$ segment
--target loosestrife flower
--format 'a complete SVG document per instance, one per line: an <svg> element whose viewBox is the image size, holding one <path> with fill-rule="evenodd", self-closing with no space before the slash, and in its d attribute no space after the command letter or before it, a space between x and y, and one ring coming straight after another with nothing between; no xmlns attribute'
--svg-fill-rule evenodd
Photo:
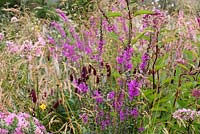
<svg viewBox="0 0 200 134"><path fill-rule="evenodd" d="M95 90L94 93L93 97L96 101L98 103L102 103L103 101L103 97L102 96L98 90Z"/></svg>
<svg viewBox="0 0 200 134"><path fill-rule="evenodd" d="M199 117L199 112L198 112L194 110L188 109L182 108L184 109L180 109L174 112L173 114L173 118L179 120L187 120L185 121L191 120L195 120L196 117Z"/></svg>
<svg viewBox="0 0 200 134"><path fill-rule="evenodd" d="M120 121L124 121L125 119L125 114L123 110L122 109L119 113L120 119Z"/></svg>
<svg viewBox="0 0 200 134"><path fill-rule="evenodd" d="M64 44L63 45L63 55L67 58L69 59L67 60L73 61L77 61L79 59L79 55L76 53L75 48L73 45L70 45L66 43Z"/></svg>
<svg viewBox="0 0 200 134"><path fill-rule="evenodd" d="M139 114L138 110L135 108L130 111L131 116L134 116L132 117L137 118Z"/></svg>
<svg viewBox="0 0 200 134"><path fill-rule="evenodd" d="M88 91L88 87L86 83L84 82L80 82L82 83L78 84L78 92L81 93L86 93Z"/></svg>
<svg viewBox="0 0 200 134"><path fill-rule="evenodd" d="M143 72L145 69L147 65L149 58L149 57L148 53L144 53L142 57L142 63L140 65L140 70Z"/></svg>
<svg viewBox="0 0 200 134"><path fill-rule="evenodd" d="M60 17L61 18L62 18L64 22L68 22L68 18L67 17L63 11L59 9L56 9L56 11Z"/></svg>
<svg viewBox="0 0 200 134"><path fill-rule="evenodd" d="M123 91L122 90L119 94L118 98L113 102L113 107L118 111L120 111L123 105L124 101L124 99L125 95Z"/></svg>
<svg viewBox="0 0 200 134"><path fill-rule="evenodd" d="M52 22L51 25L53 27L61 34L63 38L66 38L66 34L64 30L60 24L56 22Z"/></svg>
<svg viewBox="0 0 200 134"><path fill-rule="evenodd" d="M159 31L161 27L165 22L166 24L166 20L167 16L166 13L159 10L155 10L153 14L148 14L144 16L142 21L143 23L143 28L149 27L150 26L158 30Z"/></svg>
<svg viewBox="0 0 200 134"><path fill-rule="evenodd" d="M116 92L112 91L108 93L107 96L108 99L111 100L115 97L115 93Z"/></svg>
<svg viewBox="0 0 200 134"><path fill-rule="evenodd" d="M141 132L145 130L145 128L141 127L137 129L139 130L137 131Z"/></svg>
<svg viewBox="0 0 200 134"><path fill-rule="evenodd" d="M118 56L116 60L117 60L117 63L121 66L117 69L120 71L130 71L132 68L132 60L131 60L133 53L133 48L129 47L125 49L124 50L119 56Z"/></svg>
<svg viewBox="0 0 200 134"><path fill-rule="evenodd" d="M132 100L134 96L135 97L138 96L140 92L139 91L139 83L135 80L133 80L129 82L128 85L128 89L129 99Z"/></svg>
<svg viewBox="0 0 200 134"><path fill-rule="evenodd" d="M88 122L88 115L85 113L84 113L80 115L80 117L84 123L85 124L89 123Z"/></svg>

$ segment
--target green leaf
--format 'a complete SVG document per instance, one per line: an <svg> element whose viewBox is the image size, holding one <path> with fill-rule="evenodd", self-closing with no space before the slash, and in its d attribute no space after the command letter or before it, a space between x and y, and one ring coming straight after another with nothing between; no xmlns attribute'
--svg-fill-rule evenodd
<svg viewBox="0 0 200 134"><path fill-rule="evenodd" d="M112 74L112 75L115 79L120 77L121 76L118 71L114 71Z"/></svg>
<svg viewBox="0 0 200 134"><path fill-rule="evenodd" d="M179 63L178 66L188 71L190 70L184 65Z"/></svg>
<svg viewBox="0 0 200 134"><path fill-rule="evenodd" d="M117 34L113 32L109 32L108 35L115 40L118 41L119 38Z"/></svg>
<svg viewBox="0 0 200 134"><path fill-rule="evenodd" d="M157 108L154 107L150 110L153 111L162 111L167 112L168 110L164 108L160 107L155 107Z"/></svg>
<svg viewBox="0 0 200 134"><path fill-rule="evenodd" d="M116 117L116 112L112 111L111 113L110 111L110 115L113 117Z"/></svg>
<svg viewBox="0 0 200 134"><path fill-rule="evenodd" d="M108 12L106 15L109 17L118 17L122 16L122 14L118 12Z"/></svg>
<svg viewBox="0 0 200 134"><path fill-rule="evenodd" d="M143 37L145 33L150 32L152 32L152 30L148 29L144 31L143 32L138 34L133 40L132 38L131 44L135 44L137 41L139 39Z"/></svg>
<svg viewBox="0 0 200 134"><path fill-rule="evenodd" d="M146 14L153 14L154 12L147 10L138 10L134 13L134 17L135 16Z"/></svg>
<svg viewBox="0 0 200 134"><path fill-rule="evenodd" d="M167 54L162 57L158 58L157 62L156 63L155 70L158 70L166 66L166 61L168 57L169 54Z"/></svg>

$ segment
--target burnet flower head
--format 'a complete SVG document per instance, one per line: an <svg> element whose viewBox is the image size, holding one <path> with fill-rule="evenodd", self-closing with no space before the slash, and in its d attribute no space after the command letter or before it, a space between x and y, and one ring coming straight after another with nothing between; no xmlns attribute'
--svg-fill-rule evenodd
<svg viewBox="0 0 200 134"><path fill-rule="evenodd" d="M196 98L196 99L200 99L200 89L193 89L192 92L192 96Z"/></svg>

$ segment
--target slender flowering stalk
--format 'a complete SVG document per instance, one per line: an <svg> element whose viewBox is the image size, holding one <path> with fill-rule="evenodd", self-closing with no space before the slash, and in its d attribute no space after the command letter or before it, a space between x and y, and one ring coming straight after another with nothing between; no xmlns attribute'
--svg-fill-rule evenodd
<svg viewBox="0 0 200 134"><path fill-rule="evenodd" d="M62 18L64 22L68 22L68 18L62 10L58 9L56 9L56 11L60 17L61 18Z"/></svg>
<svg viewBox="0 0 200 134"><path fill-rule="evenodd" d="M94 93L93 97L96 101L98 103L102 103L103 101L103 97L102 96L98 90L95 90Z"/></svg>
<svg viewBox="0 0 200 134"><path fill-rule="evenodd" d="M140 94L139 89L139 83L135 80L133 80L129 82L128 85L128 90L129 98L132 102L133 98L134 97L135 97L139 95Z"/></svg>
<svg viewBox="0 0 200 134"><path fill-rule="evenodd" d="M51 26L55 28L62 36L64 38L66 38L66 34L64 30L60 24L54 21L54 22L51 23Z"/></svg>
<svg viewBox="0 0 200 134"><path fill-rule="evenodd" d="M84 113L80 115L80 117L85 125L86 124L88 123L88 115L85 113Z"/></svg>
<svg viewBox="0 0 200 134"><path fill-rule="evenodd" d="M119 64L118 69L118 71L122 72L125 71L130 71L132 68L132 59L131 61L133 53L133 49L131 47L127 47L116 59L118 64Z"/></svg>
<svg viewBox="0 0 200 134"><path fill-rule="evenodd" d="M107 94L107 98L110 100L114 99L115 95L115 93L116 92L112 91Z"/></svg>
<svg viewBox="0 0 200 134"><path fill-rule="evenodd" d="M148 53L144 53L142 57L142 63L140 65L140 69L143 73L144 72L148 62L149 58L149 57Z"/></svg>
<svg viewBox="0 0 200 134"><path fill-rule="evenodd" d="M154 10L154 13L153 14L149 14L144 16L142 21L143 23L143 28L149 27L150 26L158 30L159 32L161 27L165 22L166 24L166 13L159 10Z"/></svg>

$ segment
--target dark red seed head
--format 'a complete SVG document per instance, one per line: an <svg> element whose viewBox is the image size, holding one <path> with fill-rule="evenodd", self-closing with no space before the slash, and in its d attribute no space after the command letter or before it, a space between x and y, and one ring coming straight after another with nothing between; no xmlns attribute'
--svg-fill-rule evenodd
<svg viewBox="0 0 200 134"><path fill-rule="evenodd" d="M88 74L87 68L84 66L83 65L81 73L81 77L85 79L87 74Z"/></svg>
<svg viewBox="0 0 200 134"><path fill-rule="evenodd" d="M58 100L54 103L53 108L55 109L61 104L62 100Z"/></svg>
<svg viewBox="0 0 200 134"><path fill-rule="evenodd" d="M96 76L96 81L97 85L99 82L99 78L100 77Z"/></svg>
<svg viewBox="0 0 200 134"><path fill-rule="evenodd" d="M109 78L111 75L111 68L109 64L107 63L106 62L107 75Z"/></svg>
<svg viewBox="0 0 200 134"><path fill-rule="evenodd" d="M70 74L70 81L73 81L73 76L74 75Z"/></svg>
<svg viewBox="0 0 200 134"><path fill-rule="evenodd" d="M96 70L97 69L93 68L93 75L95 75L96 77L97 73Z"/></svg>
<svg viewBox="0 0 200 134"><path fill-rule="evenodd" d="M35 90L32 89L31 91L31 95L33 103L36 103L37 102L37 98Z"/></svg>
<svg viewBox="0 0 200 134"><path fill-rule="evenodd" d="M92 69L92 66L90 64L88 68L88 73L91 73Z"/></svg>

